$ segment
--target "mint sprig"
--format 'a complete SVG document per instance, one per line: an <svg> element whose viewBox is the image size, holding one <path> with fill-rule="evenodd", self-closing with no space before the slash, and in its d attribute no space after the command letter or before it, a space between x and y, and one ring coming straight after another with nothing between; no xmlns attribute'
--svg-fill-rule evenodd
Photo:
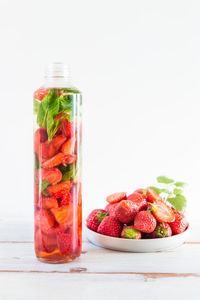
<svg viewBox="0 0 200 300"><path fill-rule="evenodd" d="M182 211L184 211L185 210L187 201L184 195L183 196L184 189L183 191L184 188L187 184L183 182L179 182L169 178L165 176L161 176L157 177L157 182L162 185L161 187L153 186L148 187L150 188L156 192L160 195L161 194L163 200L169 203L170 203L171 206L177 210Z"/></svg>
<svg viewBox="0 0 200 300"><path fill-rule="evenodd" d="M63 117L59 118L61 119L56 120L56 116L62 113L65 113L65 118L67 114L68 116L68 120L72 122L73 116L74 96L71 94L64 94L60 96L58 94L58 90L56 89L50 89L49 93L47 94L41 102L36 104L36 101L34 101L34 110L36 114L37 112L37 122L39 126L39 127L43 127L47 129L48 135L48 142L50 142L54 136L62 121ZM74 94L74 90L70 90L73 92Z"/></svg>

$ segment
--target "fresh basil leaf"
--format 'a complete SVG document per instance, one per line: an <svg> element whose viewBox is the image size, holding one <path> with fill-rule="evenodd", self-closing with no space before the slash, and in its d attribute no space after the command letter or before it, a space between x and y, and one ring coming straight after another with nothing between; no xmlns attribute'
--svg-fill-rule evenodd
<svg viewBox="0 0 200 300"><path fill-rule="evenodd" d="M159 176L158 178L157 176L157 181L160 183L166 183L167 184L172 183L175 181L172 179L170 179L164 176Z"/></svg>
<svg viewBox="0 0 200 300"><path fill-rule="evenodd" d="M184 210L186 206L186 202L187 202L185 197L182 195L179 194L174 197L172 198L167 198L167 200L175 209L180 211L184 211Z"/></svg>

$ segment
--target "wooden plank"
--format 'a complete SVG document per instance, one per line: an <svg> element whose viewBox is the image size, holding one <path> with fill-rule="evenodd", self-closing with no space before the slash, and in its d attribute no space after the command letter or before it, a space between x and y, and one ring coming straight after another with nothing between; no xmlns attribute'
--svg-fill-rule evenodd
<svg viewBox="0 0 200 300"><path fill-rule="evenodd" d="M200 274L200 262L199 257L200 249L200 245L192 245L190 244L184 245L172 251L155 253L127 253L103 249L94 246L86 242L83 245L83 254L76 260L68 264L45 264L36 260L34 253L33 244L29 243L15 243L17 244L5 243L1 244L0 251L0 272L14 271L27 272L47 272L86 273L151 273L196 274Z"/></svg>
<svg viewBox="0 0 200 300"><path fill-rule="evenodd" d="M33 242L33 224L34 223L29 220L11 219L2 219L1 217L0 222L0 242L5 242L9 241L10 242ZM187 241L189 243L199 242L200 244L200 221L198 222L191 222L190 227L190 233L189 237ZM86 241L86 237L84 233L84 225L83 227L83 240Z"/></svg>
<svg viewBox="0 0 200 300"><path fill-rule="evenodd" d="M127 274L123 275L119 274L114 275L100 274L87 274L83 276L82 274L44 274L32 273L26 274L20 273L16 274L10 273L0 273L0 299L7 300L34 300L36 299L41 300L45 299L52 300L61 300L65 299L76 300L101 300L116 299L114 300L129 299L147 299L158 300L179 299L186 300L190 299L195 300L199 299L200 285L200 279L196 277L180 277L151 278L141 275Z"/></svg>

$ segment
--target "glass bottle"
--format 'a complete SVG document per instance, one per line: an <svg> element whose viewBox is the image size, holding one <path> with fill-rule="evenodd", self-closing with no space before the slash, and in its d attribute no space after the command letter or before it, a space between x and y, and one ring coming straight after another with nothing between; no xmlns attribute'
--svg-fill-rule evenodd
<svg viewBox="0 0 200 300"><path fill-rule="evenodd" d="M82 99L80 91L73 87L70 80L68 67L62 63L54 63L47 66L45 74L45 81L43 86L34 92L34 154L35 158L34 169L34 201L35 223L35 252L38 259L44 262L51 263L64 263L72 260L79 256L81 252L82 224L82 204L81 181L81 151L82 135L81 111Z"/></svg>

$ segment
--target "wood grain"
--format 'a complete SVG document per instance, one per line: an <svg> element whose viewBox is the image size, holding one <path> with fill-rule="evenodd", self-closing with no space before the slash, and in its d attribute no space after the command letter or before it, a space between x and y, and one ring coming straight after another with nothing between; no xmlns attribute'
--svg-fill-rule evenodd
<svg viewBox="0 0 200 300"><path fill-rule="evenodd" d="M146 277L142 275L128 274L71 274L60 274L56 273L52 274L31 273L27 274L21 273L0 273L0 298L4 300L34 300L36 299L41 300L45 299L52 300L62 300L66 299L75 300L111 300L136 299L161 300L177 299L186 300L190 299L195 300L199 300L199 294L200 290L199 283L199 278L195 277L162 277L158 278L150 277Z"/></svg>
<svg viewBox="0 0 200 300"><path fill-rule="evenodd" d="M90 300L135 299L144 299L163 300L174 299L174 295L178 295L178 299L187 300L190 298L193 300L199 299L200 289L200 223L196 222L191 224L191 232L190 237L184 245L176 249L167 252L151 253L126 253L103 249L90 244L84 236L82 255L74 261L68 264L46 264L39 262L36 258L34 253L33 236L33 224L28 221L18 220L0 220L0 299L9 300L24 300L47 299L48 294L48 300L62 300L66 299L75 300Z"/></svg>

